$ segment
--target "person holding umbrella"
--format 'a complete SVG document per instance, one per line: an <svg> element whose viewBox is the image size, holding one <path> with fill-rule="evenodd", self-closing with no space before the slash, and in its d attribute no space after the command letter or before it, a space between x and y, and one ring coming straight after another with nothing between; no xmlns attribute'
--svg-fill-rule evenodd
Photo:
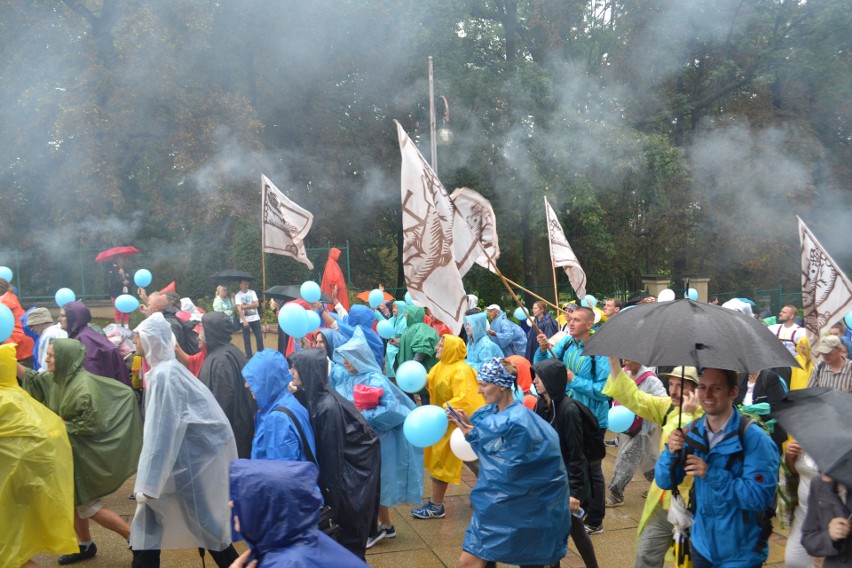
<svg viewBox="0 0 852 568"><path fill-rule="evenodd" d="M771 523L765 512L773 506L779 465L779 456L774 443L761 427L747 418L743 420L733 404L739 392L737 372L725 369L704 368L699 377L699 400L706 414L685 429L673 431L668 438L667 450L662 453L655 469L655 478L661 489L671 489L682 482L686 475L694 476L695 498L695 515L691 533L691 553L694 568L727 567L760 567L768 557L768 538L771 533Z"/></svg>

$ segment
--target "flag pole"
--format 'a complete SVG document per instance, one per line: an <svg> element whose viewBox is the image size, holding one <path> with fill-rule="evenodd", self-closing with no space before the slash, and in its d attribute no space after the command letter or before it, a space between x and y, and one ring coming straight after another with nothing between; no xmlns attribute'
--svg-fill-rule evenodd
<svg viewBox="0 0 852 568"><path fill-rule="evenodd" d="M557 314L559 309L558 306L559 302L557 282L556 267L553 261L554 258L553 253L553 246L552 241L548 233L548 242L551 261L552 272L554 289L554 294L555 300L557 307ZM548 231L550 230L549 224L548 207L549 205L547 200L547 196L545 194L544 198L545 204L545 209L546 217L548 221Z"/></svg>
<svg viewBox="0 0 852 568"><path fill-rule="evenodd" d="M553 284L554 286L554 294L555 300L558 307L559 300L558 295L557 280L556 267L552 265ZM559 308L557 307L557 311Z"/></svg>
<svg viewBox="0 0 852 568"><path fill-rule="evenodd" d="M507 277L503 276L504 279L510 284L532 296L542 301L553 308L558 310L560 309L558 305L553 304L548 300L526 288L518 283L512 280Z"/></svg>

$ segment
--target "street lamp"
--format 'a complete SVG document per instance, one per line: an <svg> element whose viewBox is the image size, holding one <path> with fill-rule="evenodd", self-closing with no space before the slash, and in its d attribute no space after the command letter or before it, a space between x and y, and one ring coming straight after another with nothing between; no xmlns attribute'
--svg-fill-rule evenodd
<svg viewBox="0 0 852 568"><path fill-rule="evenodd" d="M447 125L450 119L450 111L448 102L445 96L438 97L444 102L443 126L436 132L435 100L434 91L433 68L433 59L429 55L428 62L429 96L430 118L430 137L431 167L437 176L437 145L447 146L452 144L454 135Z"/></svg>

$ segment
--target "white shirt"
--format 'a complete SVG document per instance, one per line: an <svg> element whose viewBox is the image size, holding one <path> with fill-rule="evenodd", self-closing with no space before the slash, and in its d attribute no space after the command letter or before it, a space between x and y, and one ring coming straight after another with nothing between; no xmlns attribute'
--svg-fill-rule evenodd
<svg viewBox="0 0 852 568"><path fill-rule="evenodd" d="M768 328L784 345L794 357L797 355L796 344L805 334L803 328L795 324L789 327L786 327L782 324L774 324Z"/></svg>
<svg viewBox="0 0 852 568"><path fill-rule="evenodd" d="M245 292L239 291L235 294L235 303L237 306L253 304L258 301L257 294L252 290L250 289ZM246 322L259 321L260 319L257 308L248 308L242 310Z"/></svg>

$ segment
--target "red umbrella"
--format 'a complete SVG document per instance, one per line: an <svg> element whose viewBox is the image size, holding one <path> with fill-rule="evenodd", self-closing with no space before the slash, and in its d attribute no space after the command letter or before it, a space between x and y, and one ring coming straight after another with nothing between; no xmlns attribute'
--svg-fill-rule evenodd
<svg viewBox="0 0 852 568"><path fill-rule="evenodd" d="M115 247L98 253L95 259L96 262L108 262L118 256L128 257L139 253L140 251L136 248L132 246L123 246L119 247Z"/></svg>
<svg viewBox="0 0 852 568"><path fill-rule="evenodd" d="M367 290L356 295L356 297L366 303L370 302L369 301L369 296L372 290ZM392 295L385 291L383 291L385 301L393 301L396 299Z"/></svg>

